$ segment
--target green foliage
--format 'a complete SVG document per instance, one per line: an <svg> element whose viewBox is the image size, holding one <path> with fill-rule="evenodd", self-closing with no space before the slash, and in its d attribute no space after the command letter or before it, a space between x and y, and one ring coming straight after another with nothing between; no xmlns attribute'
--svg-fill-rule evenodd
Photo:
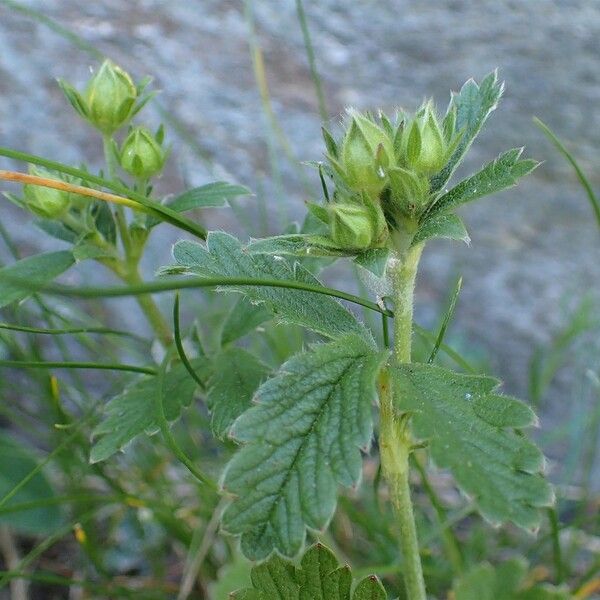
<svg viewBox="0 0 600 600"><path fill-rule="evenodd" d="M0 268L0 307L4 307L12 303L22 301L36 291L42 288L71 267L76 262L72 252L66 250L32 256L18 261L8 266Z"/></svg>
<svg viewBox="0 0 600 600"><path fill-rule="evenodd" d="M233 592L230 597L234 600L387 600L387 594L378 579L373 576L368 576L363 579L352 589L352 573L347 565L341 566L333 553L323 545L319 543L306 550L299 568L275 555L266 562L254 567L251 574L253 587Z"/></svg>
<svg viewBox="0 0 600 600"><path fill-rule="evenodd" d="M223 324L221 332L221 345L227 345L251 332L263 323L269 320L273 317L273 313L261 304L252 304L245 296L241 296L226 317Z"/></svg>
<svg viewBox="0 0 600 600"><path fill-rule="evenodd" d="M228 433L234 420L249 408L254 393L260 384L267 376L269 369L265 364L248 352L240 348L232 347L223 351L214 358L212 364L212 370L206 402L212 416L211 425L214 435L223 439Z"/></svg>
<svg viewBox="0 0 600 600"><path fill-rule="evenodd" d="M168 202L168 206L172 209L178 212L183 212L199 208L220 207L226 206L227 202L236 198L251 195L251 191L244 186L221 181L217 181L199 187L193 188L184 192Z"/></svg>
<svg viewBox="0 0 600 600"><path fill-rule="evenodd" d="M40 505L24 510L17 510L0 515L0 523L7 524L19 531L37 535L47 534L58 528L62 521L61 510L55 505L44 505L44 500L51 500L55 494L49 482L42 472L38 472L11 498L1 508L9 508L15 505L33 502ZM36 459L26 448L22 441L18 441L6 432L0 431L0 455L2 459L0 463L0 499L13 490L37 465Z"/></svg>
<svg viewBox="0 0 600 600"><path fill-rule="evenodd" d="M157 376L145 376L138 379L125 388L123 392L111 399L104 408L104 419L94 428L93 437L98 438L91 449L90 462L95 463L105 460L123 448L141 433L154 434L160 429L155 407L155 395L159 393ZM178 418L182 409L189 406L193 398L197 385L183 365L177 364L165 374L163 383L164 395L164 410L166 419L172 422ZM194 368L206 377L208 369L207 359L199 358L191 362Z"/></svg>
<svg viewBox="0 0 600 600"><path fill-rule="evenodd" d="M519 159L524 148L515 148L504 153L488 164L476 174L464 180L451 190L440 197L432 207L427 217L454 209L463 204L510 187L514 186L520 178L532 172L538 165L537 161L530 159Z"/></svg>
<svg viewBox="0 0 600 600"><path fill-rule="evenodd" d="M412 240L413 246L431 239L438 238L443 238L463 241L470 244L470 238L462 221L456 214L436 214L424 220L420 226Z"/></svg>
<svg viewBox="0 0 600 600"><path fill-rule="evenodd" d="M458 94L452 96L447 115L454 113L454 131L462 133L458 146L445 167L433 177L431 184L431 191L436 192L444 187L461 161L491 113L496 108L503 91L503 83L498 81L497 71L494 71L486 76L479 85L472 78L464 84Z"/></svg>
<svg viewBox="0 0 600 600"><path fill-rule="evenodd" d="M523 528L536 530L540 523L540 508L551 505L554 501L552 490L541 474L544 464L544 458L536 446L521 434L520 429L536 424L536 417L529 407L517 400L497 393L499 382L491 377L459 374L435 365L415 364L395 366L392 371L395 385L394 401L397 410L410 413L415 433L420 438L427 440L433 458L439 466L450 469L460 487L475 500L482 515L494 524L511 521Z"/></svg>
<svg viewBox="0 0 600 600"><path fill-rule="evenodd" d="M367 449L372 433L371 405L374 398L374 381L384 356L357 335L351 335L334 342L315 346L309 351L298 354L283 364L278 374L263 384L255 394L257 403L237 420L232 431L233 437L243 444L226 469L223 486L234 498L223 517L223 527L228 532L242 535L242 549L249 558L262 559L275 550L292 557L302 548L307 527L318 530L326 526L335 509L337 483L348 486L357 484L361 471L360 448Z"/></svg>
<svg viewBox="0 0 600 600"><path fill-rule="evenodd" d="M251 255L245 252L240 242L228 234L220 232L212 232L208 235L206 247L198 243L187 241L178 242L174 247L173 254L178 266L177 271L207 277L223 276L230 277L247 277L253 279L270 279L293 280L313 284L319 284L318 280L308 271L299 264L291 265L282 258L278 258L267 255ZM325 336L335 338L350 332L358 333L363 337L370 339L370 335L362 324L336 300L305 291L265 287L242 286L226 289L238 291L247 296L250 301L265 304L267 308L273 311L277 320L282 323L291 323L303 326Z"/></svg>
<svg viewBox="0 0 600 600"><path fill-rule="evenodd" d="M549 585L539 585L531 582L527 572L527 563L521 559L514 559L503 563L495 568L486 562L475 567L459 579L454 588L455 600L568 600L571 596L565 591Z"/></svg>

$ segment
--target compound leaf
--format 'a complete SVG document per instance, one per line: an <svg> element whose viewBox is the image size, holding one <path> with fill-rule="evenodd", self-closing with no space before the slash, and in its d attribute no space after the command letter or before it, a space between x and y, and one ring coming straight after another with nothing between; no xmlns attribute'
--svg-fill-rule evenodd
<svg viewBox="0 0 600 600"><path fill-rule="evenodd" d="M306 550L299 567L275 555L265 562L253 568L251 576L253 587L233 592L230 597L235 600L387 600L387 595L380 581L374 576L369 576L360 581L352 594L352 575L349 566L341 566L332 551L318 543Z"/></svg>
<svg viewBox="0 0 600 600"><path fill-rule="evenodd" d="M451 470L459 486L475 500L482 515L494 524L511 521L523 528L536 529L541 521L539 508L553 504L553 490L541 474L544 464L543 456L537 447L520 433L519 429L536 423L536 416L526 405L514 398L496 393L500 382L492 377L460 374L437 366L424 364L408 364L394 367L394 401L398 410L412 413L413 428L417 436L428 440L433 458L438 465Z"/></svg>
<svg viewBox="0 0 600 600"><path fill-rule="evenodd" d="M334 342L315 346L309 351L298 354L283 364L278 374L263 384L256 393L255 404L234 423L231 435L243 444L226 469L223 488L234 496L223 517L223 528L231 534L242 534L242 551L253 560L263 559L275 550L288 557L298 553L304 542L307 527L318 530L326 526L335 509L337 483L348 486L357 484L361 473L362 461L359 449L368 447L372 432L371 404L374 397L374 381L385 356L357 335L348 335Z"/></svg>
<svg viewBox="0 0 600 600"><path fill-rule="evenodd" d="M223 232L209 232L206 246L192 241L181 241L174 245L173 255L178 264L177 272L193 274L205 277L245 277L253 279L266 279L294 280L315 285L321 284L310 272L300 265L291 265L280 256L272 256L260 254L252 255L248 254L237 239ZM305 291L263 286L238 286L225 289L242 293L252 302L263 303L274 313L279 322L296 324L307 328L328 337L335 338L347 333L357 333L372 341L371 335L352 313L331 297Z"/></svg>
<svg viewBox="0 0 600 600"><path fill-rule="evenodd" d="M90 462L95 463L105 460L118 451L122 449L136 437L145 432L152 434L157 432L159 428L155 407L155 396L159 390L156 376L145 376L135 381L107 403L104 410L104 418L93 431L93 437L98 439L91 449ZM183 365L177 364L164 375L164 412L168 421L175 421L180 415L182 408L189 406L192 401L196 384ZM199 358L191 361L195 369L204 380L209 370L207 359Z"/></svg>
<svg viewBox="0 0 600 600"><path fill-rule="evenodd" d="M269 369L264 363L245 350L235 347L231 347L220 353L213 361L208 393L206 401L212 416L211 425L214 435L220 438L225 437L236 418L249 408L253 396L260 383L265 379Z"/></svg>
<svg viewBox="0 0 600 600"><path fill-rule="evenodd" d="M515 148L504 153L483 167L481 171L463 181L439 198L428 214L435 215L455 208L466 203L516 185L518 180L535 169L539 163L531 159L519 159L524 148Z"/></svg>
<svg viewBox="0 0 600 600"><path fill-rule="evenodd" d="M479 85L472 78L464 84L458 94L453 95L450 105L449 110L456 110L455 132L462 134L457 148L442 171L433 177L431 184L431 191L436 192L444 187L468 150L492 111L495 109L503 91L503 83L498 81L497 72L495 71L486 76Z"/></svg>

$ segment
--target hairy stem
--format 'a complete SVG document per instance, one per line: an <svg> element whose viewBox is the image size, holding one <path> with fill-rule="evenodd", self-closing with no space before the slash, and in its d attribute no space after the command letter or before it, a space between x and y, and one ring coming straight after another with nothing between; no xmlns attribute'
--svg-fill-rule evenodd
<svg viewBox="0 0 600 600"><path fill-rule="evenodd" d="M426 600L426 595L409 482L409 459L412 443L407 415L399 415L394 408L388 372L383 372L379 382L380 404L380 448L382 469L389 487L392 504L400 532L400 547L404 561L404 579L408 600ZM395 307L394 332L394 354L397 362L406 363L411 362L411 352L413 309L413 294L416 274L419 260L422 250L422 244L409 249L401 258L394 258L390 268L393 280Z"/></svg>

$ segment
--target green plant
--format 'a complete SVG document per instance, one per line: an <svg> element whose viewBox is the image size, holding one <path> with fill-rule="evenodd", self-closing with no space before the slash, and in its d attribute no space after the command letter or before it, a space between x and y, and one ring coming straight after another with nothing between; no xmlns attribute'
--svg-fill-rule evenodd
<svg viewBox="0 0 600 600"><path fill-rule="evenodd" d="M130 121L152 97L122 69L107 61L81 94L64 81L60 85L73 106L102 136L106 165L98 174L4 148L0 154L32 164L30 173L2 172L2 178L25 183L23 198L7 193L8 198L34 215L36 226L67 245L67 249L23 259L4 226L0 235L17 262L0 269L0 304L9 323L0 323L2 365L26 369L21 390L0 379L4 401L0 412L20 438L6 437L14 468L0 468L0 522L1 553L14 558L0 574L0 587L28 580L34 585L82 588L89 597L197 598L266 598L423 598L425 578L429 597L476 598L567 598L566 580L581 599L597 590L598 560L580 558L595 527L591 496L560 499L563 512L548 508L548 525L533 539L508 526L494 532L473 514L478 511L493 524L509 521L536 531L552 493L542 477L542 456L521 431L534 421L533 413L519 401L497 393L498 381L480 374L482 361L461 354L444 339L460 289L460 279L435 334L412 322L412 295L420 255L426 242L437 237L469 241L466 229L453 210L466 202L510 186L536 166L515 148L447 192L450 177L500 97L501 87L493 73L479 85L468 81L442 118L428 101L412 115L384 116L351 111L340 142L324 130L327 163L316 163L325 199L308 203L309 214L301 227L283 222L284 235L243 242L223 232L210 232L184 214L191 209L229 205L254 234L252 212L260 213L264 231L267 213L261 198L247 210L235 202L249 193L243 186L217 182L164 198L156 178L168 158L162 125L155 133ZM245 1L254 69L267 121L270 164L281 200L285 196L279 161L296 161L271 105L263 60L254 31L251 0ZM206 242L180 241L174 248L175 264L162 268L158 281L142 282L139 265L152 230L164 221ZM577 316L549 349L540 349L532 363L532 404L538 406L569 343L591 325ZM109 306L102 298L135 296L154 331L150 339L137 334L128 318L123 329L104 326ZM64 287L51 281L82 261L99 263L126 285L100 288ZM324 286L316 277L323 267L345 257L367 282L359 296ZM192 327L183 324L176 295L171 325L151 296L155 293L203 288L236 293L196 295L186 310L197 318ZM0 2L45 25L98 60L104 58L95 48L50 18L11 0ZM296 3L323 123L328 118L302 1ZM203 161L207 157L173 115L158 105L164 120ZM42 560L56 543L77 567L48 569ZM455 485L440 483L438 466L450 471L469 500L451 500ZM20 559L13 534L28 542L44 537ZM34 438L36 447L51 450L41 461L24 449ZM251 564L239 554L237 537L218 534L221 529L241 536L244 553L259 561ZM300 553L306 538L318 542L297 559L282 558ZM346 307L347 303L363 310L364 324ZM597 411L589 423L590 438L597 434ZM598 208L588 182L589 201ZM77 549L67 539L73 531Z"/></svg>

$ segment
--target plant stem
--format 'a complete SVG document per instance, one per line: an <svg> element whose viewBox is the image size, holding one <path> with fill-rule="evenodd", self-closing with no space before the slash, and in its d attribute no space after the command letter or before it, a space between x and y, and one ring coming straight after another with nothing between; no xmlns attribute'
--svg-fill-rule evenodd
<svg viewBox="0 0 600 600"><path fill-rule="evenodd" d="M395 515L398 521L400 532L400 547L403 558L403 574L408 600L426 600L426 594L409 483L409 459L412 444L407 414L398 414L394 408L389 373L384 371L380 377L379 385L380 399L380 448L382 469L388 484ZM401 258L395 257L390 265L390 270L393 281L395 308L394 331L394 353L396 361L400 363L409 363L411 359L412 325L413 315L413 296L416 273L423 245L418 245L407 250Z"/></svg>
<svg viewBox="0 0 600 600"><path fill-rule="evenodd" d="M165 348L169 347L173 341L171 330L166 320L153 299L151 295L144 294L136 297L138 303L143 312L162 344ZM136 264L135 267L121 274L121 278L129 285L135 285L142 284L143 282Z"/></svg>

